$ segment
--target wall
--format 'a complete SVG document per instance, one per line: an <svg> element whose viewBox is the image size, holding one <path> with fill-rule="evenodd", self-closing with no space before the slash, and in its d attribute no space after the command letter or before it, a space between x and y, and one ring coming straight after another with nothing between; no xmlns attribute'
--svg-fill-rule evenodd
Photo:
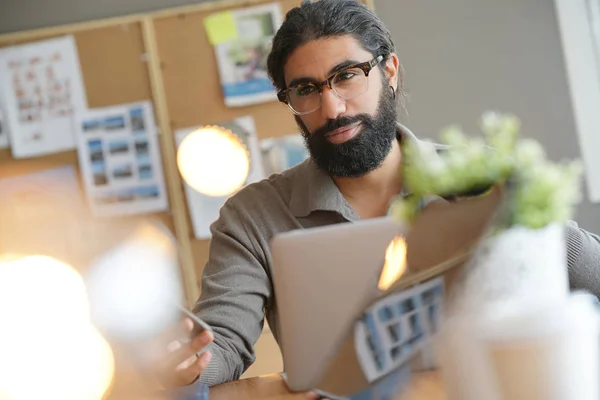
<svg viewBox="0 0 600 400"><path fill-rule="evenodd" d="M435 139L441 128L449 124L458 123L471 132L476 132L476 122L483 111L490 109L514 113L523 120L523 135L534 138L542 143L551 159L556 160L581 157L569 94L553 0L455 0L451 1L393 0L375 0L376 11L391 31L401 61L405 70L405 83L409 94L408 113L405 123L418 135ZM586 201L580 205L575 219L585 228L600 233L600 204L594 205Z"/></svg>

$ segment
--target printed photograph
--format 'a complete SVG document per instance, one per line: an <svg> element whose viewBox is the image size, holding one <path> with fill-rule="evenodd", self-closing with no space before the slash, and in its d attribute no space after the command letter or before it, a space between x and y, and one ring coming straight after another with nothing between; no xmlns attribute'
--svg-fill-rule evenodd
<svg viewBox="0 0 600 400"><path fill-rule="evenodd" d="M415 339L421 335L423 333L421 329L421 325L419 319L419 315L418 313L414 313L410 315L409 314L408 320L409 318L409 323L411 334L411 340Z"/></svg>
<svg viewBox="0 0 600 400"><path fill-rule="evenodd" d="M387 322L394 318L394 313L392 307L386 306L385 306L380 309L378 313L379 317L382 322Z"/></svg>
<svg viewBox="0 0 600 400"><path fill-rule="evenodd" d="M133 175L133 169L131 165L132 164L124 164L126 165L121 165L114 168L113 171L113 177L118 180L118 179L122 179L131 178Z"/></svg>
<svg viewBox="0 0 600 400"><path fill-rule="evenodd" d="M157 185L153 185L151 186L144 186L138 187L133 189L133 192L136 198L141 199L145 199L158 198L160 193Z"/></svg>
<svg viewBox="0 0 600 400"><path fill-rule="evenodd" d="M268 75L266 67L266 60L271 47L271 41L265 38L261 38L254 41L250 41L238 42L230 46L228 53L229 59L233 67L233 78L235 82L246 82L261 79L267 79Z"/></svg>
<svg viewBox="0 0 600 400"><path fill-rule="evenodd" d="M408 298L402 302L400 308L401 306L401 313L408 313L414 311L416 307L415 306L415 302L413 298Z"/></svg>
<svg viewBox="0 0 600 400"><path fill-rule="evenodd" d="M93 181L95 186L102 186L108 184L108 180L106 172L106 166L104 161L95 161L91 163L91 168L93 176Z"/></svg>
<svg viewBox="0 0 600 400"><path fill-rule="evenodd" d="M100 140L90 140L92 141L88 141L88 147L90 156L90 160L93 162L98 161L104 161L104 155L102 145L102 141Z"/></svg>
<svg viewBox="0 0 600 400"><path fill-rule="evenodd" d="M114 116L112 117L107 117L104 121L104 129L109 131L120 130L124 129L126 125L125 124L125 118L122 116Z"/></svg>
<svg viewBox="0 0 600 400"><path fill-rule="evenodd" d="M141 165L151 165L152 163L150 157L151 156L147 153L145 154L137 155L136 159L138 164Z"/></svg>
<svg viewBox="0 0 600 400"><path fill-rule="evenodd" d="M112 155L127 154L129 151L129 144L127 140L116 140L109 142L108 146L109 148L109 153Z"/></svg>
<svg viewBox="0 0 600 400"><path fill-rule="evenodd" d="M96 119L93 119L89 120L83 121L82 126L82 130L86 133L91 132L95 132L103 128L103 125L101 120Z"/></svg>
<svg viewBox="0 0 600 400"><path fill-rule="evenodd" d="M149 152L149 145L148 140L136 140L135 143L135 149L136 155L140 156L141 155L147 155Z"/></svg>
<svg viewBox="0 0 600 400"><path fill-rule="evenodd" d="M243 82L251 80L268 78L267 67L267 58L271 48L271 39L275 32L274 16L272 12L266 11L267 12L239 16L236 20L241 39L232 43L228 49L227 55L234 68L234 79L238 82Z"/></svg>
<svg viewBox="0 0 600 400"><path fill-rule="evenodd" d="M400 323L396 323L388 326L388 331L390 338L393 343L400 341L402 337L402 335Z"/></svg>
<svg viewBox="0 0 600 400"><path fill-rule="evenodd" d="M274 33L281 24L282 14L280 5L276 3L270 3L240 10L233 12L239 38L215 45L215 49L221 83L226 105L231 106L243 106L276 100L276 93L268 76L266 63L268 55L271 49Z"/></svg>
<svg viewBox="0 0 600 400"><path fill-rule="evenodd" d="M152 167L149 163L145 165L139 165L138 167L138 171L139 179L142 180L148 180L153 178L153 172Z"/></svg>
<svg viewBox="0 0 600 400"><path fill-rule="evenodd" d="M144 113L142 108L132 108L130 111L130 115L131 129L133 132L140 131L144 131L145 129Z"/></svg>

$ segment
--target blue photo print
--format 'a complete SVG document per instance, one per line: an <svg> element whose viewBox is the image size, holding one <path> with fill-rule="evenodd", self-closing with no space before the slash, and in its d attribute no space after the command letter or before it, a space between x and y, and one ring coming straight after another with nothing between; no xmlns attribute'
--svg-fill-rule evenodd
<svg viewBox="0 0 600 400"><path fill-rule="evenodd" d="M129 112L131 128L132 132L136 133L140 133L146 131L144 112L143 108L139 107L134 107L136 108L131 108Z"/></svg>
<svg viewBox="0 0 600 400"><path fill-rule="evenodd" d="M377 381L403 365L420 351L428 351L431 337L438 331L444 294L443 285L443 278L439 277L405 290L393 293L379 300L366 311L355 327L355 343L357 355L365 376L369 382Z"/></svg>

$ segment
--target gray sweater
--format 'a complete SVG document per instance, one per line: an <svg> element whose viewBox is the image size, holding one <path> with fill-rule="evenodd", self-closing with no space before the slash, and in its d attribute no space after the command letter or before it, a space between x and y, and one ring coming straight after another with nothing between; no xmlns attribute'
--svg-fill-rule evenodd
<svg viewBox="0 0 600 400"><path fill-rule="evenodd" d="M254 346L262 331L265 315L277 341L279 340L277 310L271 278L272 267L269 241L276 234L292 230L359 220L358 216L348 204L330 177L318 170L312 161L308 160L297 166L260 182L249 185L226 201L220 212L220 217L211 227L212 238L209 251L209 258L203 273L201 296L193 310L214 329L215 339L209 350L213 353L213 359L200 378L201 382L212 385L237 379L255 360ZM579 228L575 222L567 224L566 231L569 275L572 288L588 290L600 296L600 238ZM418 140L406 128L400 127L403 138L407 140Z"/></svg>

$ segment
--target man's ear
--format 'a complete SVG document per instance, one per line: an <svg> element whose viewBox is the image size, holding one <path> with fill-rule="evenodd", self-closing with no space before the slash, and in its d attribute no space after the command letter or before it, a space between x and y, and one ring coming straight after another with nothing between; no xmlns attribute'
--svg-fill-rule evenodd
<svg viewBox="0 0 600 400"><path fill-rule="evenodd" d="M391 53L388 57L385 64L384 68L389 85L396 89L402 86L402 78L400 68L399 58L395 53Z"/></svg>

